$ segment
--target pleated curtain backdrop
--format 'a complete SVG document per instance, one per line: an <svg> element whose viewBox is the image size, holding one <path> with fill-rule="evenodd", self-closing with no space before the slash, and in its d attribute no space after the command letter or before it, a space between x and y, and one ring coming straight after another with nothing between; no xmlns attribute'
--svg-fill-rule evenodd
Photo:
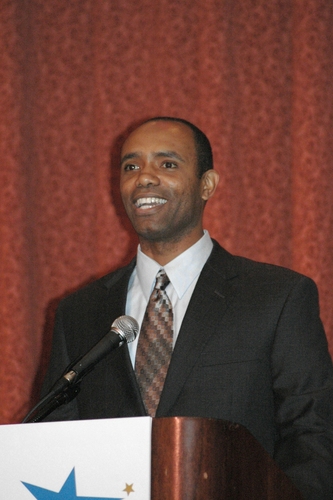
<svg viewBox="0 0 333 500"><path fill-rule="evenodd" d="M132 0L1 0L0 8L0 423L19 422L37 398L50 346L54 309L60 298L91 280L127 262L135 252L137 241L126 219L117 190L118 177L117 150L120 138L135 122L156 115L171 115L189 119L203 129L212 141L216 168L222 176L218 192L206 208L205 227L227 250L255 259L289 267L312 277L319 286L322 317L333 354L333 138L333 3L326 0Z"/></svg>

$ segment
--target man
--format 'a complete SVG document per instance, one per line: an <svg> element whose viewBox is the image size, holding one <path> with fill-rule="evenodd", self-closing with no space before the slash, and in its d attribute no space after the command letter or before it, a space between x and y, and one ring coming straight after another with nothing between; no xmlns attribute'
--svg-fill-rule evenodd
<svg viewBox="0 0 333 500"><path fill-rule="evenodd" d="M141 323L158 272L162 269L170 280L165 289L173 314L173 352L162 392L156 411L156 416L196 416L226 419L244 425L275 459L308 499L333 499L333 371L325 335L319 318L317 288L310 279L289 270L233 256L223 249L203 231L202 220L205 203L213 196L218 182L218 175L213 169L210 145L204 134L191 124L183 120L159 117L147 121L130 134L122 148L120 191L126 211L139 237L140 244L136 260L68 297L59 305L50 365L45 384L48 389L69 363L89 350L109 329L114 319L125 313L134 317ZM143 332L136 341L115 351L96 366L94 371L85 378L79 396L70 404L62 407L51 416L55 419L100 418L146 415L146 409L140 390L144 390L136 364L136 348L145 337Z"/></svg>

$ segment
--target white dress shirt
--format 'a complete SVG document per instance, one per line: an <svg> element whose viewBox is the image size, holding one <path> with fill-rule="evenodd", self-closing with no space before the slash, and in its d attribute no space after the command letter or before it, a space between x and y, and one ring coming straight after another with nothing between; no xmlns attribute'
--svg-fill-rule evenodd
<svg viewBox="0 0 333 500"><path fill-rule="evenodd" d="M173 308L174 323L173 344L175 344L184 316L199 276L213 248L213 244L208 231L205 230L201 239L185 251L163 267L155 261L142 252L139 244L137 255L137 262L130 279L129 284L126 305L126 314L136 319L140 326L151 294L154 287L157 272L162 268L166 271L171 283L167 286L166 291L171 301ZM135 341L131 342L128 346L133 368L135 364L135 358L139 334Z"/></svg>

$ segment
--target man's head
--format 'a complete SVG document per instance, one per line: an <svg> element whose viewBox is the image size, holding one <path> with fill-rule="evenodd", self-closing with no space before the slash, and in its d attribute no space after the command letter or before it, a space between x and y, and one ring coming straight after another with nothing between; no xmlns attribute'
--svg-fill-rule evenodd
<svg viewBox="0 0 333 500"><path fill-rule="evenodd" d="M203 162L206 167L199 167L204 171L198 176L198 146L192 126L180 119L158 118L146 121L130 134L124 143L122 150L120 185L121 194L127 214L139 236L141 246L146 253L151 255L156 246L172 249L173 254L179 254L197 241L203 234L202 219L205 203L214 193L218 180L218 174L212 169L207 169L207 161ZM201 152L200 156L212 156ZM205 141L200 139L200 144Z"/></svg>

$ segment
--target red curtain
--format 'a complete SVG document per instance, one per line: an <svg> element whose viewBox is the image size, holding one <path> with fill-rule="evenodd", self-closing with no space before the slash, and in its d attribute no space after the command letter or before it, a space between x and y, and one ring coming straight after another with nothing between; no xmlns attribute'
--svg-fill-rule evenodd
<svg viewBox="0 0 333 500"><path fill-rule="evenodd" d="M54 309L60 297L128 261L135 251L136 239L127 222L117 191L118 174L116 156L119 139L129 126L145 118L157 115L179 116L194 122L205 131L212 141L216 168L222 176L218 192L206 209L205 224L212 236L230 251L256 259L286 266L311 276L319 286L322 317L333 354L333 145L333 3L325 0L176 0L53 0L2 0L0 7L0 297L0 419L2 423L19 422L35 400L48 356Z"/></svg>

